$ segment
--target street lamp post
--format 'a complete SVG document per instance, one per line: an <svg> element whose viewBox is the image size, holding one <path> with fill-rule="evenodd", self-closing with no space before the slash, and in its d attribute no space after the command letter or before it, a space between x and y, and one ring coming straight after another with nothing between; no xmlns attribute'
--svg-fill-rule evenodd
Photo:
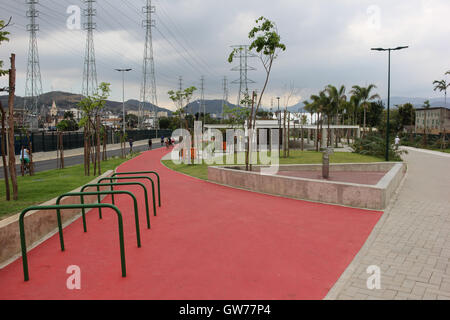
<svg viewBox="0 0 450 320"><path fill-rule="evenodd" d="M126 131L126 127L125 110L125 95L124 82L125 77L124 76L125 72L128 72L132 70L133 69L129 68L127 69L115 69L116 71L121 72L122 72L123 88L123 134L125 135Z"/></svg>
<svg viewBox="0 0 450 320"><path fill-rule="evenodd" d="M373 48L370 50L377 51L388 51L388 94L387 115L386 136L386 150L385 157L386 161L389 161L389 142L390 120L390 77L391 55L391 51L395 51L405 49L409 47L407 46L400 46L402 47L390 48Z"/></svg>

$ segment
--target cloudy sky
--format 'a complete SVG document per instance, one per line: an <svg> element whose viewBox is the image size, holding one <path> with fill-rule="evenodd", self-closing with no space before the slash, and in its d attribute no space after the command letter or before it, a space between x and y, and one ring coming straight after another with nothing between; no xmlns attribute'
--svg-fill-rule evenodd
<svg viewBox="0 0 450 320"><path fill-rule="evenodd" d="M276 22L282 41L287 47L287 51L280 54L275 64L264 103L268 107L275 96L285 97L293 84L298 93L288 104L293 105L329 84L346 86L376 84L381 97L387 96L387 53L369 51L371 47L394 47L408 44L410 48L392 54L392 96L439 98L440 94L433 91L432 80L443 79L445 71L450 70L450 22L450 4L448 0L280 0L276 1L258 0L154 0L156 9L153 39L159 106L174 109L166 91L178 88L178 77L183 76L183 85L199 87L202 74L206 78L205 99L222 99L222 80L225 75L230 81L239 79L239 73L230 70L236 65L226 62L232 45L249 44L248 33L259 16L264 16ZM126 99L139 99L145 33L141 25L143 0L97 0L97 10L95 40L98 80L112 83L112 100L122 101L122 86L121 75L113 69L127 67L134 69L126 77ZM84 6L80 0L40 0L38 4L40 29L38 43L44 92L57 90L80 93L85 49L85 34L83 30L69 30L66 24L68 17L67 8L72 5ZM0 46L0 59L6 60L11 52L16 53L18 77L17 94L23 96L24 90L28 45L26 10L25 0L0 0L0 19L7 19L12 15L14 25L10 27L11 41ZM257 83L249 88L260 90L265 78L260 60L253 58L249 64L258 70L249 72L249 77ZM238 87L230 83L230 101L235 102ZM0 78L0 87L6 86L6 77Z"/></svg>

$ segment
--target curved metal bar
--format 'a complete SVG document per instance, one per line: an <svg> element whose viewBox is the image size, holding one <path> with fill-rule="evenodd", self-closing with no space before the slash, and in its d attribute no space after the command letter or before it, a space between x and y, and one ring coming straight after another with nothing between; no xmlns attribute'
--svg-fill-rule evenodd
<svg viewBox="0 0 450 320"><path fill-rule="evenodd" d="M114 186L124 186L137 185L142 187L144 191L145 199L146 212L147 224L147 228L151 230L150 219L149 209L148 198L148 194L147 189L144 184L143 184L139 182L130 182L128 183L108 183L90 184L86 185L81 188L81 192L83 193L86 188L109 186L110 186L112 190ZM84 214L84 209L82 209L82 214Z"/></svg>
<svg viewBox="0 0 450 320"><path fill-rule="evenodd" d="M101 191L97 192L87 192L67 193L59 196L56 201L56 205L60 205L61 200L66 197L76 197L80 196L84 205L84 196L90 196L88 195L96 196L114 194L126 194L131 196L134 202L135 221L136 227L137 245L140 249L141 246L140 229L138 209L137 199L131 192L127 191ZM86 221L84 212L82 213L83 217L83 222L84 232L87 232ZM63 230L60 224L60 221L58 221L59 230ZM59 208L56 212L60 212ZM60 217L60 215L57 216Z"/></svg>
<svg viewBox="0 0 450 320"><path fill-rule="evenodd" d="M115 173L111 176L114 177L120 175L127 175L146 174L152 174L156 175L157 179L158 195L158 203L160 208L161 206L161 199L160 176L157 172L153 171L141 171L139 172L125 172Z"/></svg>
<svg viewBox="0 0 450 320"><path fill-rule="evenodd" d="M156 208L155 191L155 186L153 181L150 177L144 176L137 176L133 177L109 177L103 178L98 181L98 183L101 183L103 181L110 181L111 184L114 180L128 180L143 179L148 180L150 181L152 185L152 189L153 205L154 216L157 216Z"/></svg>
<svg viewBox="0 0 450 320"><path fill-rule="evenodd" d="M22 257L24 276L24 281L29 281L29 276L27 254L26 241L25 234L24 219L25 215L30 211L37 210L54 210L77 209L84 208L88 209L99 208L108 208L112 209L116 212L118 219L119 238L120 244L121 265L122 271L122 277L126 277L126 271L125 250L124 243L123 224L123 220L121 212L116 206L109 204L80 204L76 205L65 205L43 206L34 206L24 209L21 213L19 217L20 237L21 241ZM60 230L60 236L62 240L62 230ZM60 219L60 214L57 213ZM61 249L64 249L63 245Z"/></svg>

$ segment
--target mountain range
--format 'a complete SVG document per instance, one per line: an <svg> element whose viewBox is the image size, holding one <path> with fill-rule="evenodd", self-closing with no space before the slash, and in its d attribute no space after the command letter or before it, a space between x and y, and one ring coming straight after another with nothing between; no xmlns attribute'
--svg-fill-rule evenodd
<svg viewBox="0 0 450 320"><path fill-rule="evenodd" d="M50 107L54 100L59 110L67 110L73 108L77 108L77 105L83 97L82 95L58 91L44 93L40 98L40 103L46 106ZM398 97L392 97L390 103L393 108L397 105L408 103L408 102L413 104L415 108L419 108L423 106L424 101L429 100L432 107L438 107L445 106L444 98L420 98ZM220 115L222 111L223 100L205 100L206 113ZM112 101L108 100L106 103L106 110L110 111L117 114L122 111L122 102ZM188 113L202 113L201 104L201 100L197 100L190 103L185 107ZM127 111L128 110L138 111L140 102L138 100L132 99L125 102ZM289 112L302 112L304 106L303 101L295 105L287 108ZM24 98L16 95L15 102L15 107L20 109L23 108L24 102ZM7 106L9 96L5 95L0 96L0 100L4 108ZM170 117L174 112L166 108L156 107L158 112L167 112ZM146 103L144 109L145 110L153 110L153 104ZM237 106L226 101L226 105L230 108L234 108ZM387 99L382 99L385 106L387 105ZM269 111L268 107L263 109ZM277 107L272 110L276 111Z"/></svg>
<svg viewBox="0 0 450 320"><path fill-rule="evenodd" d="M39 99L39 104L51 107L54 100L59 110L67 110L73 108L77 108L79 102L83 99L83 95L69 93L65 92L55 91L42 94ZM114 113L120 113L123 107L123 103L114 101L107 100L106 104L105 109ZM127 111L128 110L138 111L140 102L132 99L125 102ZM24 105L24 98L16 95L15 100L15 108L22 109ZM0 100L3 106L7 106L8 102L8 96L4 95L0 96ZM156 107L158 112L166 112L170 115L172 115L172 111L164 108ZM152 111L154 105L149 103L145 103L144 110L148 110Z"/></svg>

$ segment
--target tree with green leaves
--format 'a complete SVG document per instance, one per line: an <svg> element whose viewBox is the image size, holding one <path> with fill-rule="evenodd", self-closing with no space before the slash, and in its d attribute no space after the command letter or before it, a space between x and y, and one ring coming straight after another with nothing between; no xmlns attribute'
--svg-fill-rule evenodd
<svg viewBox="0 0 450 320"><path fill-rule="evenodd" d="M250 51L255 50L259 57L266 73L266 76L263 87L259 95L259 99L256 105L256 110L250 114L249 128L254 129L256 124L256 115L258 112L262 102L263 97L267 87L272 69L274 61L277 58L280 51L286 51L286 46L281 41L276 24L272 21L262 16L256 20L256 25L249 33L249 38L252 42L249 48ZM233 62L235 56L239 54L244 49L240 48L235 48L230 54L228 60L229 64Z"/></svg>
<svg viewBox="0 0 450 320"><path fill-rule="evenodd" d="M355 95L359 101L360 105L359 106L363 108L364 112L363 131L363 135L365 134L366 130L366 116L367 110L369 107L370 101L374 100L375 99L380 99L380 96L377 94L372 94L372 90L378 88L373 84L371 84L367 87L363 87L356 85L351 88L353 88L351 92L351 93Z"/></svg>
<svg viewBox="0 0 450 320"><path fill-rule="evenodd" d="M4 176L6 196L6 200L9 201L11 200L9 180L8 171L8 164L6 160L6 146L7 142L6 137L6 125L7 117L6 112L3 107L0 101L1 125L1 148L0 152L2 155L3 170ZM0 43L9 41L8 37L10 33L4 29L10 24L11 19L6 23L2 20L0 20ZM7 70L3 70L3 62L4 61L0 60L0 77L8 75L9 71ZM0 88L0 92L3 91L7 91L7 89ZM11 178L13 185L16 180L13 178Z"/></svg>
<svg viewBox="0 0 450 320"><path fill-rule="evenodd" d="M8 42L10 33L9 32L5 30L9 25L11 21L11 17L7 23L6 24L4 20L0 20L0 44L3 42ZM0 60L0 77L3 76L7 75L9 71L7 70L3 70L3 62L4 61Z"/></svg>
<svg viewBox="0 0 450 320"><path fill-rule="evenodd" d="M447 101L446 103L447 95L447 90L450 86L450 83L446 83L448 82L445 80L435 80L433 83L434 87L434 91L437 91L444 92L445 102L445 107L447 107Z"/></svg>
<svg viewBox="0 0 450 320"><path fill-rule="evenodd" d="M194 93L197 89L194 85L182 91L179 90L177 91L170 90L168 93L170 99L174 102L175 106L177 109L174 115L179 117L180 118L180 122L183 123L183 119L186 126L185 130L186 129L189 130L189 126L186 119L186 109L184 106L183 101L186 101L186 108L189 104L191 99Z"/></svg>
<svg viewBox="0 0 450 320"><path fill-rule="evenodd" d="M85 138L85 149L84 153L85 159L84 163L85 165L85 173L88 177L90 174L90 166L91 160L94 165L94 175L97 175L97 165L98 167L98 174L101 175L100 152L100 113L102 109L104 109L107 100L111 92L109 83L102 82L92 96L88 96L81 100L81 101L78 105L81 109L83 113L83 117L80 121L79 126L84 128Z"/></svg>
<svg viewBox="0 0 450 320"><path fill-rule="evenodd" d="M336 119L334 124L338 124L337 122L345 107L347 99L346 92L345 94L346 88L342 85L339 89L332 85L328 85L325 89L328 95L330 102L326 109L327 110L328 130L328 139L327 146L332 145L331 137L330 122L333 117ZM336 130L336 138L338 138L337 134Z"/></svg>

